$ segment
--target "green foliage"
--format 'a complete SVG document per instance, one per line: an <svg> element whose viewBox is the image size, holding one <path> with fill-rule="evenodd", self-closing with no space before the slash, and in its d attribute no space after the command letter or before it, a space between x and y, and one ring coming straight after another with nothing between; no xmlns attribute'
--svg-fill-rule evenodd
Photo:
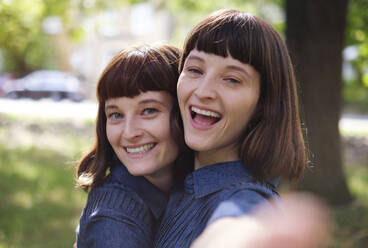
<svg viewBox="0 0 368 248"><path fill-rule="evenodd" d="M2 24L0 31L0 46L4 57L5 71L15 72L28 71L36 67L40 64L46 63L48 55L45 50L42 49L43 44L47 43L47 41L41 30L41 18L43 10L43 6L39 2L33 3L29 1L19 0L21 1L6 1L0 2L0 21ZM31 56L34 54L38 54L36 60L32 60L37 56Z"/></svg>
<svg viewBox="0 0 368 248"><path fill-rule="evenodd" d="M172 41L180 47L181 47L188 32L191 28L206 16L212 12L221 9L236 9L259 15L269 21L278 31L282 31L284 26L283 16L281 18L272 18L283 14L282 8L281 4L283 0L260 0L256 1L248 0L225 0L221 1L211 0L202 1L188 0L181 0L169 1L161 0L159 6L169 11L174 18L175 26L174 32L172 36Z"/></svg>
<svg viewBox="0 0 368 248"><path fill-rule="evenodd" d="M68 33L73 33L80 28L70 22L69 10L71 9L72 0L45 0L41 1L31 0L8 0L6 1L0 1L0 21L1 25L0 34L0 50L3 57L2 61L4 65L3 71L10 72L21 75L36 69L43 68L54 68L58 66L55 59L58 54L55 46L52 41L52 37L44 33L43 28L43 22L47 16L58 16L62 21Z"/></svg>
<svg viewBox="0 0 368 248"><path fill-rule="evenodd" d="M365 112L368 112L368 12L366 11L368 8L368 0L350 0L347 20L346 39L346 46L354 46L358 51L358 55L349 62L355 72L355 77L345 81L343 96L346 105L351 106Z"/></svg>
<svg viewBox="0 0 368 248"><path fill-rule="evenodd" d="M349 6L347 24L347 32L346 30L347 38L347 46L357 44L366 43L368 39L368 11L367 13L368 5L368 0L349 0Z"/></svg>

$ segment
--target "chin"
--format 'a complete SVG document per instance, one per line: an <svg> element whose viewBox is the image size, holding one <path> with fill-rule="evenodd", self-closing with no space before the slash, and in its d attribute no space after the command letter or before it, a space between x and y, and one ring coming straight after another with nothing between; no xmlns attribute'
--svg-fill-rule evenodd
<svg viewBox="0 0 368 248"><path fill-rule="evenodd" d="M198 140L193 140L195 141L188 140L186 139L185 141L188 147L195 151L200 152L209 150L210 148L202 142Z"/></svg>
<svg viewBox="0 0 368 248"><path fill-rule="evenodd" d="M150 173L149 171L145 170L130 169L128 168L129 173L134 176L144 176Z"/></svg>

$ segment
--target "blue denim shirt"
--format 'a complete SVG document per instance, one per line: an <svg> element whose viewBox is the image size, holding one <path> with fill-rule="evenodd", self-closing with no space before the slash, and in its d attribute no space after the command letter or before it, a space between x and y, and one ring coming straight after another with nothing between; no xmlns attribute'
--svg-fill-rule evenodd
<svg viewBox="0 0 368 248"><path fill-rule="evenodd" d="M155 238L155 247L159 248L164 247L189 247L192 242L203 230L208 224L219 218L226 216L238 216L243 215L251 211L256 205L266 202L270 198L279 198L276 190L276 182L271 182L262 184L256 181L252 175L246 170L240 161L232 161L204 167L194 171L186 177L184 187L177 187L171 194L166 211Z"/></svg>
<svg viewBox="0 0 368 248"><path fill-rule="evenodd" d="M120 164L111 169L111 178L100 187L93 188L88 196L87 202L83 210L77 230L77 247L82 248L107 247L112 248L116 247L143 248L153 246L154 232L164 212L167 202L167 198L162 192L143 177L136 177L131 175L127 170L124 165Z"/></svg>

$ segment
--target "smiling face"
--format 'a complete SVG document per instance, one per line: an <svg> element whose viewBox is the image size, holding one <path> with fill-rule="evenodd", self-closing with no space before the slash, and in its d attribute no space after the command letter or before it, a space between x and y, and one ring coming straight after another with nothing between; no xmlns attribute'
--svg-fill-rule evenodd
<svg viewBox="0 0 368 248"><path fill-rule="evenodd" d="M185 140L188 146L197 152L196 155L195 167L199 168L206 165L239 159L239 141L244 131L256 108L260 93L260 75L251 65L243 63L229 56L225 58L220 56L199 51L195 49L191 51L185 61L184 66L178 81L178 99L184 125Z"/></svg>
<svg viewBox="0 0 368 248"><path fill-rule="evenodd" d="M171 175L171 165L178 155L178 148L170 132L170 115L173 104L173 98L168 92L162 91L149 91L140 94L135 97L123 97L108 99L105 104L106 124L106 131L108 140L117 156L126 167L131 174L137 176L144 176L153 183L158 180L161 181Z"/></svg>

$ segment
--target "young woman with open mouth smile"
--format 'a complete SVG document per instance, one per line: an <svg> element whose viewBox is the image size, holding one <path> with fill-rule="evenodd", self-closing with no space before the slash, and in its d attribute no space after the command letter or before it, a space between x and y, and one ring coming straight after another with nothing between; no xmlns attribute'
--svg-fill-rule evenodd
<svg viewBox="0 0 368 248"><path fill-rule="evenodd" d="M194 27L186 39L179 67L180 75L177 88L179 105L183 121L186 144L195 151L194 171L185 178L184 186L173 191L155 240L155 247L188 247L200 235L207 225L223 217L238 216L250 213L261 203L270 205L271 199L278 199L276 188L278 177L284 177L295 182L302 175L306 162L304 142L300 124L296 86L293 70L285 43L274 29L260 18L244 12L233 10L224 10L213 13Z"/></svg>
<svg viewBox="0 0 368 248"><path fill-rule="evenodd" d="M218 161L230 161L239 159L238 154L238 149L239 135L243 130L250 118L254 113L259 96L260 84L260 74L251 66L243 63L230 57L223 58L223 57L194 49L190 53L187 58L184 65L183 70L179 78L178 89L178 94L179 102L183 117L186 142L196 152L195 168L198 168L215 163Z"/></svg>

